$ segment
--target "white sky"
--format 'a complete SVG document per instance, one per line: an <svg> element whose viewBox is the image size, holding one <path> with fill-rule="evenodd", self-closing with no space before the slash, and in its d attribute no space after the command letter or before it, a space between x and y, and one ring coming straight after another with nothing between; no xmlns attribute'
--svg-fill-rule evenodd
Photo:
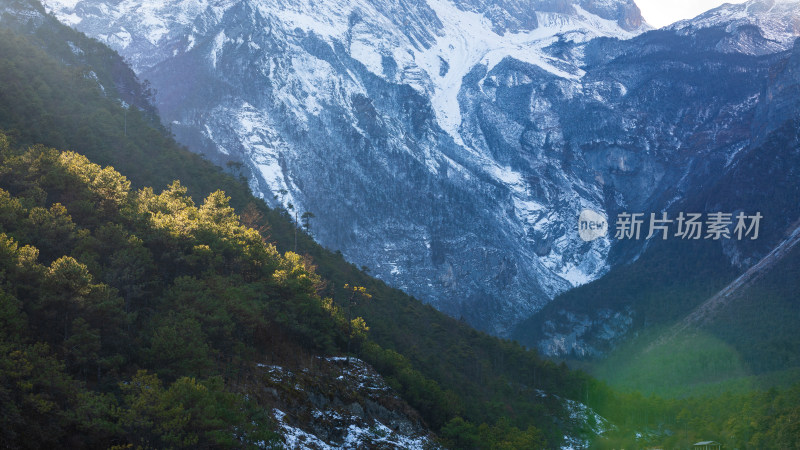
<svg viewBox="0 0 800 450"><path fill-rule="evenodd" d="M652 26L658 28L662 27L683 19L692 18L704 12L714 8L724 3L744 3L745 0L729 0L725 1L717 0L634 0L639 7L646 21Z"/></svg>

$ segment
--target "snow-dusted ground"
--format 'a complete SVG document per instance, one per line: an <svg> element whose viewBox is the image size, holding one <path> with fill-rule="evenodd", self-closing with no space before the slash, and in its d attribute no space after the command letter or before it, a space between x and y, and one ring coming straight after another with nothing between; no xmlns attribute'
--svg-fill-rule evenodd
<svg viewBox="0 0 800 450"><path fill-rule="evenodd" d="M287 424L285 420L286 413L278 409L274 409L273 414L279 426L287 449L308 449L323 450L372 448L376 446L383 448L390 448L414 450L431 448L431 442L426 438L414 438L400 435L379 422L367 427L352 424L347 427L346 435L342 443L330 444L320 439L313 434ZM320 416L342 419L335 412L318 412Z"/></svg>
<svg viewBox="0 0 800 450"><path fill-rule="evenodd" d="M276 421L285 446L289 449L349 449L372 448L397 449L438 449L424 428L414 424L415 418L406 416L408 410L399 409L402 402L378 374L359 358L350 358L350 365L345 365L345 357L317 358L312 372L308 368L293 370L277 365L258 364L265 376L263 383L267 390L275 393L266 400L277 405L272 410L272 415Z"/></svg>
<svg viewBox="0 0 800 450"><path fill-rule="evenodd" d="M567 409L570 415L570 420L576 424L580 424L581 428L587 429L592 436L600 436L616 427L583 403L571 400L564 400ZM590 448L590 441L583 437L564 435L564 443L561 448L563 450L574 450Z"/></svg>

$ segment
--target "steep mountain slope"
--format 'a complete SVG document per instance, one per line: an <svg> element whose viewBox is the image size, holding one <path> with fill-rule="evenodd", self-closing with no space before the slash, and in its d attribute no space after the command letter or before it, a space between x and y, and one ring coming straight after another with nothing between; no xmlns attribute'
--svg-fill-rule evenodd
<svg viewBox="0 0 800 450"><path fill-rule="evenodd" d="M86 152L91 158L126 168L132 187L168 186L176 177L185 180L186 190L195 199L212 198L205 207L195 207L180 186L171 186L157 197L168 202L156 214L177 237L154 231L146 217L138 217L139 193L149 199L151 190L127 191L127 180L109 168L103 170L74 154L66 187L58 151L37 147L29 152L9 146L9 166L0 171L0 177L13 196L2 198L9 210L2 217L4 229L23 244L36 245L45 264L65 255L86 266L95 283L108 285L111 307L124 297L144 313L121 315L136 320L129 330L139 338L129 340L125 326L104 327L124 334L109 344L102 338L100 375L96 374L93 337L102 311L93 309L89 328L76 325L81 337L87 357L65 371L57 366L63 355L64 316L50 314L40 320L38 309L29 322L47 331L42 334L18 333L25 321L14 301L2 305L0 320L10 320L0 333L12 330L10 337L23 336L22 346L47 338L52 344L52 355L33 348L24 358L37 358L35 371L1 377L3 399L18 380L34 382L32 396L1 402L10 409L41 396L61 396L52 416L32 416L28 424L58 423L57 435L71 426L85 427L84 418L102 418L109 427L90 435L104 443L119 417L105 415L118 399L105 396L90 417L70 415L76 404L94 405L92 393L76 398L85 389L116 389L118 382L131 380L138 366L152 369L167 381L200 369L204 375L219 369L229 383L223 386L212 380L209 393L234 388L232 380L262 386L255 378L265 373L256 364L278 365L288 371L330 376L314 357L347 348L344 328L323 296L332 297L340 312L349 306L346 284L365 286L373 298L352 308L353 317L363 316L369 329L367 342L355 338L351 348L382 375L389 387L420 413L426 425L440 431L445 440L467 433L478 446L496 447L508 439L558 446L567 436L580 441L594 438L594 413L573 401L591 393L592 404L612 413L614 393L580 373L546 361L519 346L487 336L378 281L318 245L281 214L250 195L247 186L196 155L181 149L138 108L126 108L111 88L88 74L105 72L106 66L87 66L77 43L98 44L42 15L40 9L17 2L0 20L0 126L11 130L20 144L54 143ZM352 438L382 437L386 413L370 409L371 394L349 382L331 381L329 386L310 385L308 398L302 398L294 384L278 386L278 397L267 391L260 399L288 416L275 417L286 433L319 434L324 442L340 443L343 431L327 425L355 426ZM306 257L275 256L300 277L278 293L265 286L284 277L257 276L252 282L224 278L254 275L241 266L260 262L222 244L240 245L238 239L216 239L217 232L245 233L254 248L264 248L253 227L282 251L295 248ZM29 309L43 301L15 269L3 272L6 290L31 300L22 304ZM117 222L102 196L118 196L135 202L123 208L127 219ZM0 370L22 363L3 347ZM239 216L232 216L222 197L208 195L222 186ZM57 389L31 374L47 375L68 384ZM357 402L347 417L335 404L337 399ZM156 391L165 402L187 383ZM325 407L314 393L330 389L332 408ZM405 415L407 408L387 395L377 399L399 407L396 412ZM3 415L16 433L19 410ZM152 431L124 434L137 440L153 438ZM121 58L106 48L104 61L113 65ZM37 437L36 428L30 425L22 435ZM263 407L246 410L264 419ZM311 274L312 260L322 280ZM156 383L152 378L139 378L143 384ZM16 267L13 257L0 262ZM151 350L156 334L163 340ZM30 442L45 441L51 433ZM336 397L335 389L349 391ZM229 319L240 324L231 329ZM316 415L309 402L323 414ZM376 433L364 434L366 426Z"/></svg>
<svg viewBox="0 0 800 450"><path fill-rule="evenodd" d="M765 240L778 243L757 262L743 264L749 269L723 288L694 305L665 330L646 334L636 341L636 348L621 365L619 355L614 355L616 376L606 367L603 371L604 375L633 387L649 386L676 392L724 387L749 388L792 383L800 372L800 362L797 357L800 343L797 338L798 269L797 228L800 217L799 190L796 182L800 153L800 137L798 133L798 119L787 122L768 137L763 146L757 148L741 160L740 165L712 189L707 199L717 198L723 205L759 205L772 224L765 228ZM664 355L673 355L670 377L663 377ZM731 246L725 249L725 256L737 261L741 258L740 249ZM794 56L788 65L797 67L799 60ZM659 383L654 382L654 375L660 372Z"/></svg>
<svg viewBox="0 0 800 450"><path fill-rule="evenodd" d="M798 323L790 312L797 298L793 275L798 264L792 247L800 213L797 171L800 165L798 127L800 49L797 45L770 68L768 85L763 88L762 99L753 112L752 145L743 149L718 177L675 203L670 212L674 215L679 211L759 211L764 217L757 240L688 243L680 240L654 242L636 262L613 269L605 278L557 298L538 315L520 325L515 335L522 341L551 354L581 358L611 355L609 362L599 363L603 376L640 389L658 389L668 385L670 394L751 376L772 377L766 384L796 379L796 340L792 336ZM615 351L615 346L633 340ZM795 372L780 375L791 368ZM674 375L665 378L665 371Z"/></svg>
<svg viewBox="0 0 800 450"><path fill-rule="evenodd" d="M800 376L800 344L795 333L800 323L796 313L798 306L798 271L800 267L800 252L796 246L798 234L797 230L773 252L732 283L708 299L664 331L645 334L611 355L595 369L597 374L617 386L665 395L716 394L733 391L744 392L793 384Z"/></svg>
<svg viewBox="0 0 800 450"><path fill-rule="evenodd" d="M582 242L571 228L579 211L589 208L612 217L623 210L660 211L719 174L751 143L751 124L777 53L790 48L799 16L797 2L753 0L743 6L723 8L666 30L637 35L647 29L632 1L535 1L531 2L425 1L226 2L177 1L162 3L48 0L45 4L62 20L111 45L132 62L138 74L158 88L158 107L179 140L221 164L242 160L252 189L273 205L292 206L292 215L313 212L314 238L380 278L481 329L503 336L559 293L601 277L612 265L637 257L640 244L613 249L611 239Z"/></svg>
<svg viewBox="0 0 800 450"><path fill-rule="evenodd" d="M342 347L346 323L340 311L314 294L316 276L306 269L301 259L289 253L283 258L254 231L241 226L221 191L213 194L197 208L177 182L158 196L149 187L133 193L129 181L112 169L91 164L81 155L34 146L25 152L11 148L5 135L0 134L0 207L5 212L0 227L3 252L0 351L0 429L9 448L67 447L98 448L121 444L163 448L263 448L291 442L289 434L275 425L296 402L327 396L329 403L319 405L320 414L338 414L336 403L347 401L351 407L370 408L365 395L376 405L369 414L342 416L344 424L316 424L332 434L350 428L364 446L382 443L392 448L431 447L433 439L420 416L397 395L378 374L359 363L358 379L331 383L325 376L344 378L336 366L324 361L311 366L316 381L330 384L296 393L290 398L257 396L265 386L253 375L261 370L251 360L278 360L291 352L294 363ZM298 389L308 381L272 380L271 389ZM298 417L296 421L307 427L315 421ZM382 386L380 392L369 390L368 385Z"/></svg>
<svg viewBox="0 0 800 450"><path fill-rule="evenodd" d="M563 224L573 222L574 212L588 206L602 211L604 199L593 174L562 169L560 149L539 163L537 159L553 128L560 128L558 117L500 119L491 107L476 109L475 84L513 83L533 81L529 76L500 73L486 77L480 74L516 61L545 79L564 84L564 90L581 92L581 44L596 36L630 37L646 28L633 2L507 2L431 1L388 2L374 1L278 2L266 1L226 2L109 3L94 1L45 3L61 20L111 45L132 62L138 74L156 86L159 110L180 141L218 162L243 160L252 189L272 204L315 213L313 228L316 239L377 276L482 329L503 335L514 322L538 309L557 293L600 276L606 269L607 239L587 245L567 234ZM596 96L598 91L618 92L615 83L593 83L585 95ZM569 54L553 54L552 45L562 40L578 43ZM524 107L534 113L549 107L533 103Z"/></svg>

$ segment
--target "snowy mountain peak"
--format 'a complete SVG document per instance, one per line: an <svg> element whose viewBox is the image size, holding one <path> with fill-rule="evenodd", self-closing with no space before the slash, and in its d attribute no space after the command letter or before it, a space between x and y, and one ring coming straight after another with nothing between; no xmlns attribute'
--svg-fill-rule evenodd
<svg viewBox="0 0 800 450"><path fill-rule="evenodd" d="M603 19L615 22L625 31L640 31L646 26L639 10L633 0L533 0L523 1L497 0L452 0L459 9L483 14L493 25L493 29L500 34L507 32L529 31L540 27L539 14L557 14L565 16L573 16L577 14L579 8Z"/></svg>
<svg viewBox="0 0 800 450"><path fill-rule="evenodd" d="M326 42L344 45L350 56L364 65L370 72L391 82L409 85L431 98L440 126L459 143L463 142L458 130L462 119L457 98L463 77L479 64L490 70L499 62L508 57L536 65L562 78L573 79L580 77L579 61L566 65L543 50L560 39L585 42L601 35L628 39L648 29L635 3L631 0L530 0L526 1L448 0L329 0L322 2L310 0L287 1L283 0L173 0L164 2L85 0L45 0L45 6L61 20L107 43L127 57L138 72L144 71L164 60L193 49L195 42L221 21L226 11L234 5L248 5L262 17L291 35L296 30L322 37ZM217 53L225 40L224 31L214 35L215 43L208 57L216 68Z"/></svg>
<svg viewBox="0 0 800 450"><path fill-rule="evenodd" d="M700 15L693 19L678 22L667 28L686 34L709 28L723 28L727 34L717 45L717 50L727 53L742 53L754 55L763 55L788 50L794 45L794 41L800 36L800 0L751 0L740 4L726 4Z"/></svg>
<svg viewBox="0 0 800 450"><path fill-rule="evenodd" d="M583 9L604 19L616 21L619 26L624 30L634 32L639 31L643 31L649 28L641 14L640 10L633 0L580 0L578 3Z"/></svg>

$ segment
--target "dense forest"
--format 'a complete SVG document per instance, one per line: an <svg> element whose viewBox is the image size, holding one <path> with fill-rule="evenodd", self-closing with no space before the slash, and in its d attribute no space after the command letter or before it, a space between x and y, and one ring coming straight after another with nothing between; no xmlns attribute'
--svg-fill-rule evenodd
<svg viewBox="0 0 800 450"><path fill-rule="evenodd" d="M271 210L237 178L177 145L148 105L148 93L116 54L85 36L54 23L15 22L5 15L0 25L0 222L0 431L8 448L73 447L130 447L183 448L281 445L268 409L247 395L249 374L265 358L299 366L308 356L352 353L370 363L439 436L441 445L451 448L552 448L561 444L565 431L593 441L594 446L611 448L657 445L684 447L697 440L713 439L731 446L758 448L795 446L800 405L800 388L673 400L617 392L581 372L550 362L517 344L487 336L386 285L317 244L283 211ZM565 409L564 399L581 400L616 426L596 438ZM351 293L344 285L363 287L373 297L354 306L350 324L345 313Z"/></svg>

